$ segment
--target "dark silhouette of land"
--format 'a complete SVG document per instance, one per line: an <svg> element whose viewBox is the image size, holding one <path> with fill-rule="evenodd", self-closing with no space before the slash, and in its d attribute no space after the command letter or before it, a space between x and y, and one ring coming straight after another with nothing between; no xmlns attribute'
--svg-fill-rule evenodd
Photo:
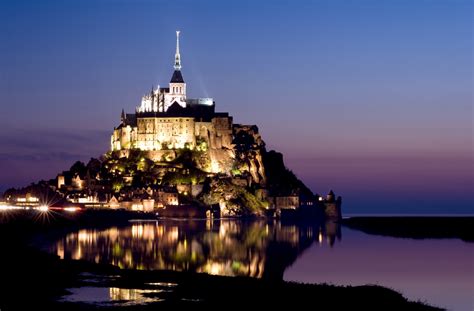
<svg viewBox="0 0 474 311"><path fill-rule="evenodd" d="M437 238L455 238L460 239L466 242L474 242L474 217L407 217L353 217L342 220L342 224L350 228L359 230L371 234L408 238L420 239Z"/></svg>
<svg viewBox="0 0 474 311"><path fill-rule="evenodd" d="M0 259L0 307L2 311L19 310L81 310L110 309L137 310L174 309L178 307L194 307L212 309L232 307L249 307L263 305L267 308L287 306L342 310L440 310L422 303L409 301L400 294L392 290L378 286L336 286L320 284L301 284L272 279L259 279L244 277L226 277L187 272L122 270L114 266L74 260L60 260L57 256L45 253L29 245L33 238L39 234L60 234L77 228L126 224L129 218L138 218L135 213L103 211L86 212L80 217L56 213L53 218L46 221L37 220L39 215L32 215L24 211L19 211L0 221L0 245L2 252ZM87 304L57 301L59 297L67 293L68 288L91 286L81 277L86 272L93 275L106 276L102 281L93 284L97 287L112 287L142 289L149 288L149 284L158 282L178 284L172 290L148 296L159 295L163 300L144 305L104 307Z"/></svg>

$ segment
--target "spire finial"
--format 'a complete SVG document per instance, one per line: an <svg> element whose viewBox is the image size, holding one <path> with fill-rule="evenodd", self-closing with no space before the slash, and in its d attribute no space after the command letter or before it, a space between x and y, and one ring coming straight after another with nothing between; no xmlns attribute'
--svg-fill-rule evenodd
<svg viewBox="0 0 474 311"><path fill-rule="evenodd" d="M181 68L181 64L179 48L179 36L180 32L178 29L176 32L176 47L175 62L174 66L175 70L180 70Z"/></svg>

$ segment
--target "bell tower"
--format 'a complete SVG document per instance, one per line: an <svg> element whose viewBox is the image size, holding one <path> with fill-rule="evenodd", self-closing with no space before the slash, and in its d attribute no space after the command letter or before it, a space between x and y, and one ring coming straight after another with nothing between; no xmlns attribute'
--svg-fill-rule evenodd
<svg viewBox="0 0 474 311"><path fill-rule="evenodd" d="M169 88L169 101L165 105L165 110L175 102L176 102L183 107L186 107L186 84L182 76L181 69L181 60L179 46L179 40L180 32L179 29L176 33L176 49L174 65L174 71L170 81Z"/></svg>

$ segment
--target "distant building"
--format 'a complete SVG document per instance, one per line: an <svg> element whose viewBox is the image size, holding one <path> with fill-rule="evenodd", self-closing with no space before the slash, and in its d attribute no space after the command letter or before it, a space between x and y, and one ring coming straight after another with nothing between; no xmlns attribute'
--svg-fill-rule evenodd
<svg viewBox="0 0 474 311"><path fill-rule="evenodd" d="M9 201L13 205L27 207L35 207L40 205L40 201L39 198L28 192L24 195L25 196L19 195L15 197L11 197L7 198L8 203Z"/></svg>
<svg viewBox="0 0 474 311"><path fill-rule="evenodd" d="M58 175L57 178L57 189L61 189L64 185L65 187L65 176L63 175Z"/></svg>
<svg viewBox="0 0 474 311"><path fill-rule="evenodd" d="M164 207L168 205L179 205L179 199L178 194L176 191L164 190L159 190L157 193L157 207L159 208Z"/></svg>
<svg viewBox="0 0 474 311"><path fill-rule="evenodd" d="M300 203L299 202L299 196L297 195L292 195L288 196L280 196L274 197L274 208L278 210L285 209L295 209L299 208Z"/></svg>
<svg viewBox="0 0 474 311"><path fill-rule="evenodd" d="M118 209L120 206L120 204L118 200L115 196L112 196L108 202L108 207L112 209Z"/></svg>
<svg viewBox="0 0 474 311"><path fill-rule="evenodd" d="M326 200L323 200L324 206L324 210L326 217L334 219L340 219L342 216L341 209L342 199L339 195L336 199L336 197L333 191L331 190L326 197Z"/></svg>
<svg viewBox="0 0 474 311"><path fill-rule="evenodd" d="M72 182L71 183L73 188L77 190L82 190L84 188L85 180L81 179L81 177L77 174L72 178Z"/></svg>

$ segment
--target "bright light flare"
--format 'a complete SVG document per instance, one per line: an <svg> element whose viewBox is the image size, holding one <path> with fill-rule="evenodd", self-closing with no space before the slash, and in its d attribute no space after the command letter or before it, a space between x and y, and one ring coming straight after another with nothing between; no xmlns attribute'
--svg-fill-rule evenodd
<svg viewBox="0 0 474 311"><path fill-rule="evenodd" d="M65 207L63 210L67 212L75 212L80 209L77 207Z"/></svg>
<svg viewBox="0 0 474 311"><path fill-rule="evenodd" d="M43 212L47 212L49 209L49 207L45 205L42 205L38 207L37 210Z"/></svg>

